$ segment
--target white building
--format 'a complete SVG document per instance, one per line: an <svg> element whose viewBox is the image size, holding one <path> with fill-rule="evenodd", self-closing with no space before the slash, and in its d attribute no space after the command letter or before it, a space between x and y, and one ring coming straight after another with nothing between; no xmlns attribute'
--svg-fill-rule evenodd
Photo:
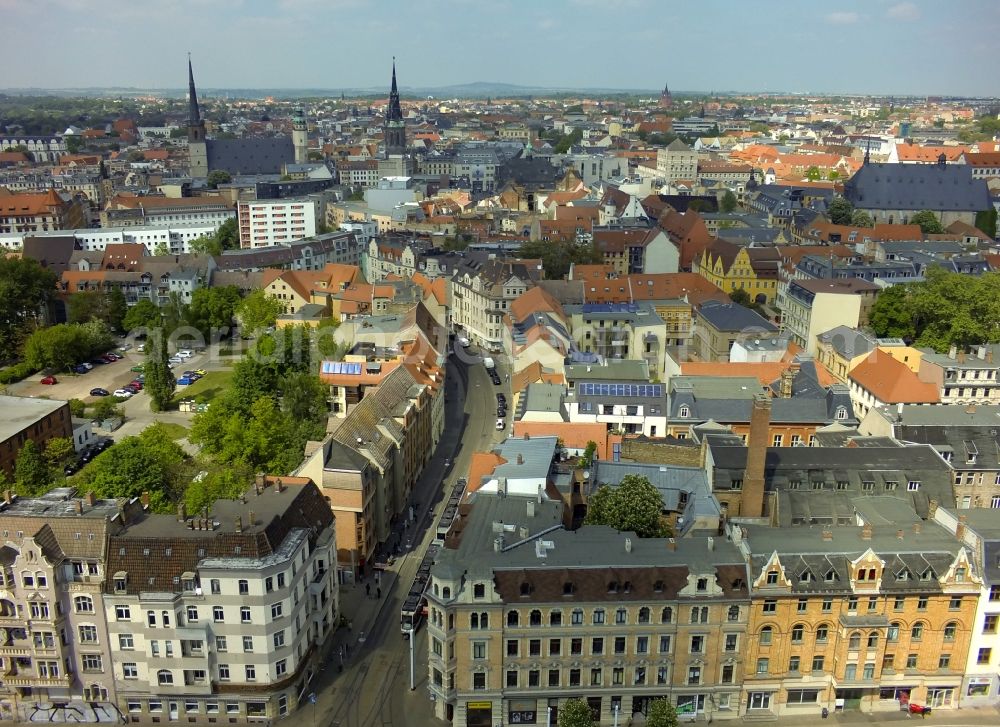
<svg viewBox="0 0 1000 727"><path fill-rule="evenodd" d="M238 203L238 220L241 248L257 248L292 242L315 235L321 207L313 199L290 199L258 200Z"/></svg>
<svg viewBox="0 0 1000 727"><path fill-rule="evenodd" d="M335 575L336 551L333 516L319 489L308 478L266 478L260 475L254 487L239 500L217 501L208 516L187 517L182 508L177 516L144 514L109 539L104 611L115 656L113 663L119 708L134 721L274 721L296 710L317 670L319 649L338 621L338 593Z"/></svg>
<svg viewBox="0 0 1000 727"><path fill-rule="evenodd" d="M148 255L155 255L159 251L171 254L182 254L191 252L190 242L204 236L214 234L221 225L220 221L171 225L159 225L79 229L29 233L13 233L0 235L0 247L12 250L22 250L25 237L43 238L47 237L60 238L70 236L74 236L83 251L104 251L109 244L133 243L145 245Z"/></svg>

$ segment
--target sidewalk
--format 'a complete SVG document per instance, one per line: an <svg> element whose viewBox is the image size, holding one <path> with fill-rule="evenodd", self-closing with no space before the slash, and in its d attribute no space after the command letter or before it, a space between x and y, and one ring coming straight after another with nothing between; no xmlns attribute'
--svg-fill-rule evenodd
<svg viewBox="0 0 1000 727"><path fill-rule="evenodd" d="M913 720L930 725L1000 725L1000 707L973 707L960 709L944 708L936 709L927 717L913 716L905 712L897 710L875 712L847 711L831 713L825 721L818 712L814 715L809 714L782 716L771 719L770 723L790 725L799 725L816 722L831 725L879 725Z"/></svg>

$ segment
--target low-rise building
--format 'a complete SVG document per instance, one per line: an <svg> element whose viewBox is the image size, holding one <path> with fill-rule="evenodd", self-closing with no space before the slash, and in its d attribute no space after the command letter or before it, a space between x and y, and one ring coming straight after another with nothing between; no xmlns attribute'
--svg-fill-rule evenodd
<svg viewBox="0 0 1000 727"><path fill-rule="evenodd" d="M73 424L68 402L30 397L20 397L0 395L0 410L4 412L0 433L0 470L12 478L14 474L14 466L18 453L25 442L31 440L41 452L49 440L56 438L73 438Z"/></svg>
<svg viewBox="0 0 1000 727"><path fill-rule="evenodd" d="M753 310L734 303L724 303L714 300L708 300L695 308L693 316L693 353L696 358L703 361L728 361L733 344L743 337L755 338L762 334L773 334L777 329L774 325Z"/></svg>
<svg viewBox="0 0 1000 727"><path fill-rule="evenodd" d="M0 234L44 232L54 230L64 230L85 227L89 222L89 213L86 205L75 198L69 192L62 192L52 189L42 192L11 193L6 188L0 187Z"/></svg>
<svg viewBox="0 0 1000 727"><path fill-rule="evenodd" d="M825 280L813 279L809 280L792 280L778 292L777 306L781 313L781 328L790 333L793 341L811 355L817 355L817 336L839 326L856 328L867 325L869 315L879 288L876 284L859 279L847 279Z"/></svg>

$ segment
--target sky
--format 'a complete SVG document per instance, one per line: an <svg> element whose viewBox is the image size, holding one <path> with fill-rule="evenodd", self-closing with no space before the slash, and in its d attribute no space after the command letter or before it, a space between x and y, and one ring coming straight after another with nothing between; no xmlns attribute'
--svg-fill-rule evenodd
<svg viewBox="0 0 1000 727"><path fill-rule="evenodd" d="M995 40L1000 36L1000 0L842 0L836 3L807 0L337 0L0 0L0 66L15 87L68 88L104 87L181 88L186 84L187 51L191 52L199 88L285 88L340 89L387 87L393 54L397 59L400 87L427 88L484 81L551 88L659 89L668 82L672 91L766 91L1000 96L1000 61Z"/></svg>

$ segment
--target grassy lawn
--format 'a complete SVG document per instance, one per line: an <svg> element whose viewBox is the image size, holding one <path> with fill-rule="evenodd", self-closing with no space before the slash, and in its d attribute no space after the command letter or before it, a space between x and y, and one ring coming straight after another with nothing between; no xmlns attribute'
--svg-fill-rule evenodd
<svg viewBox="0 0 1000 727"><path fill-rule="evenodd" d="M184 438L188 435L188 429L185 427L179 424L171 422L160 422L159 426L169 435L171 439L176 440Z"/></svg>
<svg viewBox="0 0 1000 727"><path fill-rule="evenodd" d="M189 386L180 386L176 389L173 401L175 405L182 399L193 398L200 403L208 402L220 395L229 387L233 374L233 370L225 370L221 371L210 371L203 377Z"/></svg>

